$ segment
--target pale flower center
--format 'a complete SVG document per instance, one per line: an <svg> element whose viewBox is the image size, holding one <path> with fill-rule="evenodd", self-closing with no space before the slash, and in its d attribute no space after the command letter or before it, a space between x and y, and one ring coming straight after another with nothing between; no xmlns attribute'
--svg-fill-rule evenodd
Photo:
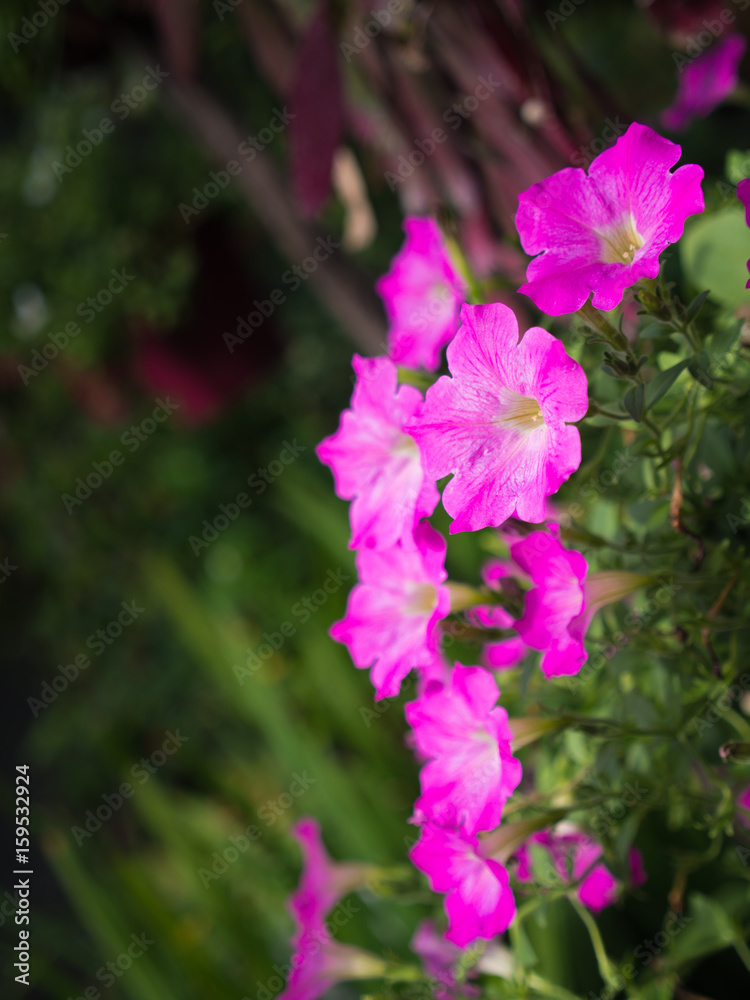
<svg viewBox="0 0 750 1000"><path fill-rule="evenodd" d="M414 583L409 590L409 595L404 607L404 613L409 614L422 615L431 613L434 609L437 603L437 595L436 588L429 584L418 584Z"/></svg>
<svg viewBox="0 0 750 1000"><path fill-rule="evenodd" d="M405 433L399 433L391 447L391 454L399 456L404 456L410 458L419 457L419 450L416 442L413 437Z"/></svg>
<svg viewBox="0 0 750 1000"><path fill-rule="evenodd" d="M645 244L645 239L638 233L632 213L622 218L618 225L598 232L601 240L601 261L605 263L632 264L635 254Z"/></svg>
<svg viewBox="0 0 750 1000"><path fill-rule="evenodd" d="M441 302L445 302L449 301L450 295L450 291L447 285L444 281L436 281L430 288L429 293L429 297L434 300L438 300Z"/></svg>
<svg viewBox="0 0 750 1000"><path fill-rule="evenodd" d="M501 407L499 414L495 422L504 428L524 432L529 432L544 426L543 416L539 403L532 397L527 397L506 388L500 397Z"/></svg>

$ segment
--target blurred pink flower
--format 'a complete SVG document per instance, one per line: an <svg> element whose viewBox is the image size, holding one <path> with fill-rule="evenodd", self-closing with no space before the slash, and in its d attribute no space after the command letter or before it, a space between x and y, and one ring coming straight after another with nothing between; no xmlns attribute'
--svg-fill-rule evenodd
<svg viewBox="0 0 750 1000"><path fill-rule="evenodd" d="M739 793L736 802L737 806L740 811L738 815L740 822L750 830L750 784Z"/></svg>
<svg viewBox="0 0 750 1000"><path fill-rule="evenodd" d="M409 852L413 864L425 874L433 891L446 893L445 906L449 927L445 936L447 940L460 947L465 947L479 938L489 939L505 931L515 917L516 909L507 871L500 862L480 856L478 839L458 830L445 829L427 821L422 827L419 839Z"/></svg>
<svg viewBox="0 0 750 1000"><path fill-rule="evenodd" d="M558 881L566 886L581 880L576 889L576 896L583 905L596 913L617 901L623 885L599 859L603 853L602 846L593 841L585 834L579 831L557 832L547 830L532 834L528 840L516 853L517 866L514 877L522 882L530 882L539 877L546 883L553 884ZM640 852L632 847L628 858L633 885L641 885L646 879ZM533 871L529 844L535 844L547 853L552 867L550 871L541 873Z"/></svg>
<svg viewBox="0 0 750 1000"><path fill-rule="evenodd" d="M498 525L512 515L535 523L544 519L546 499L579 467L581 455L579 431L566 422L583 419L588 406L586 377L580 365L568 356L561 342L539 327L528 329L519 344L516 318L509 308L499 303L461 308L462 325L446 351L452 377L442 376L427 392L425 402L407 428L419 444L426 472L434 481L453 472L453 477L443 492L443 506L454 519L450 533Z"/></svg>
<svg viewBox="0 0 750 1000"><path fill-rule="evenodd" d="M555 316L579 310L593 293L592 305L600 310L611 310L621 302L625 290L642 278L655 278L659 272L659 253L681 237L687 216L703 211L704 203L700 184L704 170L693 163L669 172L681 155L681 148L644 125L633 123L614 145L597 156L589 166L588 175L583 169L567 167L520 193L516 224L524 251L537 256L528 265L526 283L519 288L543 311Z"/></svg>
<svg viewBox="0 0 750 1000"><path fill-rule="evenodd" d="M423 766L420 777L422 794L415 804L415 814L443 826L461 826L469 835L492 829L500 823L503 806L520 782L522 775L521 763L511 753L512 734L509 728L507 710L497 705L499 691L492 674L480 667L467 667L456 663L449 686L430 685L422 697L406 705L405 712L419 754L429 762Z"/></svg>
<svg viewBox="0 0 750 1000"><path fill-rule="evenodd" d="M313 928L323 920L340 899L354 889L364 884L373 870L373 866L357 862L337 863L329 857L321 838L320 827L317 821L310 817L304 817L294 824L291 831L300 846L303 856L303 870L298 887L289 899L289 907L298 928L292 942L297 943L309 928Z"/></svg>
<svg viewBox="0 0 750 1000"><path fill-rule="evenodd" d="M336 984L343 981L381 977L386 971L386 963L376 956L357 947L341 944L332 938L322 920L318 920L309 926L294 942L294 951L290 960L290 969L285 990L280 994L278 1000L317 1000Z"/></svg>
<svg viewBox="0 0 750 1000"><path fill-rule="evenodd" d="M414 440L404 429L422 402L422 395L416 388L407 385L397 386L397 369L387 357L363 358L355 354L352 362L357 377L350 408L342 412L338 431L323 440L316 449L319 460L332 468L337 496L353 501L349 510L352 533L350 548L365 546L384 548L394 545L401 537L410 533L419 519L430 515L436 506L439 495L434 483L425 478L418 448Z"/></svg>
<svg viewBox="0 0 750 1000"><path fill-rule="evenodd" d="M360 581L350 592L345 618L331 626L330 636L347 645L357 668L371 668L371 679L376 690L376 700L398 694L402 681L412 668L433 668L439 649L439 635L437 624L450 610L449 588L442 585L447 576L444 566L446 540L426 522L420 522L412 539L406 536L398 543L386 549L360 549L356 561Z"/></svg>
<svg viewBox="0 0 750 1000"><path fill-rule="evenodd" d="M393 361L402 366L433 371L439 367L442 348L453 338L458 326L458 311L465 292L465 283L452 263L439 227L432 218L411 216L403 221L407 240L392 261L390 270L375 285L383 300L389 321L388 352Z"/></svg>
<svg viewBox="0 0 750 1000"><path fill-rule="evenodd" d="M738 68L747 47L746 38L734 32L719 40L708 49L691 60L685 59L688 63L679 73L677 94L672 104L662 112L661 121L665 128L675 131L685 129L693 119L705 117L728 96L734 91L738 83Z"/></svg>
<svg viewBox="0 0 750 1000"><path fill-rule="evenodd" d="M420 959L425 972L433 981L434 993L438 1000L448 1000L460 996L475 997L480 994L479 987L463 982L459 988L455 978L454 967L464 953L464 949L458 947L445 940L431 920L423 920L417 927L410 943L410 948ZM478 975L478 970L467 970L467 977Z"/></svg>

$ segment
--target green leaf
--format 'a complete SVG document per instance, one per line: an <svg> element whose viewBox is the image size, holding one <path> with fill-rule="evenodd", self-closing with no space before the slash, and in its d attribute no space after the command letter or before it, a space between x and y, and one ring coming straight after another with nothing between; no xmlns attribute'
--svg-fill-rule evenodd
<svg viewBox="0 0 750 1000"><path fill-rule="evenodd" d="M675 333L675 327L671 322L656 320L647 324L640 330L639 335L642 338L653 338L664 335L670 335Z"/></svg>
<svg viewBox="0 0 750 1000"><path fill-rule="evenodd" d="M682 263L688 277L694 286L701 288L710 288L712 297L726 306L733 307L750 302L750 292L745 287L748 276L746 263L750 255L750 231L745 222L744 208L738 203L699 219L690 224L679 244Z"/></svg>
<svg viewBox="0 0 750 1000"><path fill-rule="evenodd" d="M628 413L639 423L642 419L644 411L645 397L645 387L642 382L628 389L623 399L623 404Z"/></svg>
<svg viewBox="0 0 750 1000"><path fill-rule="evenodd" d="M689 364L690 359L684 359L675 365L656 375L654 379L648 384L646 396L646 408L650 408L662 398Z"/></svg>
<svg viewBox="0 0 750 1000"><path fill-rule="evenodd" d="M513 950L514 956L521 965L525 967L531 967L539 963L539 959L523 926L521 922L517 920L514 930L515 941Z"/></svg>
<svg viewBox="0 0 750 1000"><path fill-rule="evenodd" d="M706 350L702 350L688 360L688 368L691 374L701 385L711 387L713 380L709 373L711 362Z"/></svg>
<svg viewBox="0 0 750 1000"><path fill-rule="evenodd" d="M701 310L710 293L710 290L705 290L696 296L687 307L685 315L685 323L687 324L692 322L697 317Z"/></svg>
<svg viewBox="0 0 750 1000"><path fill-rule="evenodd" d="M676 976L670 975L650 982L636 992L629 995L639 998L637 1000L672 1000L674 993L674 988L676 980Z"/></svg>
<svg viewBox="0 0 750 1000"><path fill-rule="evenodd" d="M715 362L718 356L722 356L728 352L732 347L739 334L743 324L742 319L729 324L722 330L714 334L711 341L712 358Z"/></svg>
<svg viewBox="0 0 750 1000"><path fill-rule="evenodd" d="M750 151L744 151L735 149L731 149L727 153L725 161L725 173L729 181L734 185L738 184L742 180L750 176Z"/></svg>
<svg viewBox="0 0 750 1000"><path fill-rule="evenodd" d="M679 964L727 947L735 940L737 933L730 916L719 902L698 892L690 894L688 912L674 918L671 925L665 928L672 938L669 944L670 957Z"/></svg>

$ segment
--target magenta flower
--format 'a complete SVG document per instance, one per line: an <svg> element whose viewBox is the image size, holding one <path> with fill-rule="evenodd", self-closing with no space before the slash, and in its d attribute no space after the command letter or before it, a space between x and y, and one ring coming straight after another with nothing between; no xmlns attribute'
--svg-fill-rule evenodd
<svg viewBox="0 0 750 1000"><path fill-rule="evenodd" d="M459 947L465 947L479 938L489 939L506 930L515 917L516 909L507 871L500 862L480 856L478 838L469 836L462 831L445 829L428 822L422 826L419 839L409 852L413 864L425 874L433 891L446 893L445 908L449 925L445 938Z"/></svg>
<svg viewBox="0 0 750 1000"><path fill-rule="evenodd" d="M445 940L431 920L423 920L417 927L410 943L410 948L420 959L425 972L433 982L434 993L438 1000L450 1000L454 997L462 996L473 997L478 996L480 992L477 986L463 983L459 989L453 969L464 953L464 949L458 947ZM479 973L479 969L469 969L466 977L474 977Z"/></svg>
<svg viewBox="0 0 750 1000"><path fill-rule="evenodd" d="M439 631L436 624L450 612L450 597L448 587L442 585L447 577L444 567L446 540L426 522L420 522L412 539L405 537L397 544L385 549L361 549L356 560L360 582L350 592L345 618L331 627L330 636L347 645L355 665L361 669L371 668L371 679L376 690L376 700L397 695L402 681L412 668L432 668L439 649Z"/></svg>
<svg viewBox="0 0 750 1000"><path fill-rule="evenodd" d="M584 637L593 616L604 605L620 599L650 582L649 576L622 571L604 571L588 575L588 563L578 550L565 550L559 540L559 525L547 525L548 530L533 532L511 546L511 556L520 569L528 575L535 587L526 593L524 615L514 624L523 641L533 648L544 652L539 665L546 677L576 674L587 659Z"/></svg>
<svg viewBox="0 0 750 1000"><path fill-rule="evenodd" d="M750 226L750 179L742 179L737 186L737 195L745 209L746 225ZM750 288L750 278L746 284L746 288ZM750 272L750 259L747 265Z"/></svg>
<svg viewBox="0 0 750 1000"><path fill-rule="evenodd" d="M421 393L414 387L405 385L398 388L396 366L385 357L366 359L355 355L352 362L357 378L350 408L342 413L338 431L321 442L315 450L320 460L332 468L337 496L353 501L350 508L352 535L349 547L371 546L383 548L393 545L405 534L410 533L418 520L431 514L436 506L439 494L434 484L425 478L417 445L404 428L422 402Z"/></svg>
<svg viewBox="0 0 750 1000"><path fill-rule="evenodd" d="M633 886L638 887L647 881L647 875L645 870L643 856L639 848L631 847L628 856L628 862L630 881Z"/></svg>
<svg viewBox="0 0 750 1000"><path fill-rule="evenodd" d="M588 563L578 551L563 549L556 533L540 531L530 534L511 546L511 556L521 570L527 573L535 586L526 593L524 615L515 623L520 636L530 647L543 651L540 666L546 677L576 674L587 658L583 637L585 630L580 628L580 616L584 608L584 584L588 571Z"/></svg>
<svg viewBox="0 0 750 1000"><path fill-rule="evenodd" d="M406 241L393 260L389 272L377 281L376 289L383 299L390 325L388 333L388 352L393 361L402 366L433 371L439 367L441 351L455 334L458 324L458 311L465 293L465 283L452 263L437 223L431 218L409 217L404 222Z"/></svg>
<svg viewBox="0 0 750 1000"><path fill-rule="evenodd" d="M567 355L562 344L541 328L530 328L518 343L518 326L512 310L499 303L461 308L462 326L446 352L452 377L442 376L427 392L424 405L407 428L419 445L427 475L435 481L453 472L453 477L443 492L443 506L454 519L450 533L499 525L512 515L535 523L544 519L545 501L579 467L581 456L579 431L565 422L583 419L588 406L586 377L581 367Z"/></svg>
<svg viewBox="0 0 750 1000"><path fill-rule="evenodd" d="M644 125L633 123L615 145L601 153L590 163L588 175L580 168L566 168L520 193L516 224L524 251L537 256L527 267L527 281L518 290L529 296L541 310L554 316L579 310L593 293L592 305L599 309L611 310L621 302L625 290L642 278L655 278L659 271L659 253L681 237L686 217L703 211L704 203L700 183L704 170L692 163L669 172L681 155L681 148Z"/></svg>
<svg viewBox="0 0 750 1000"><path fill-rule="evenodd" d="M469 835L495 828L500 823L503 806L520 782L522 774L521 764L511 753L512 734L509 728L507 710L497 705L499 691L492 674L480 667L467 667L456 664L449 686L430 685L422 697L405 705L406 718L412 728L415 746L422 759L428 760L420 774L422 794L415 804L415 813L441 826L461 826Z"/></svg>
<svg viewBox="0 0 750 1000"><path fill-rule="evenodd" d="M572 880L580 880L577 890L578 900L591 911L598 912L617 901L622 885L602 862L598 860L603 854L602 846L591 841L581 835L572 852Z"/></svg>
<svg viewBox="0 0 750 1000"><path fill-rule="evenodd" d="M295 941L295 949L290 961L290 971L285 990L279 995L278 1000L317 1000L336 984L343 981L382 977L387 969L385 962L376 956L357 947L341 944L333 939L322 921L316 921Z"/></svg>
<svg viewBox="0 0 750 1000"><path fill-rule="evenodd" d="M509 669L517 665L529 651L530 647L517 635L503 640L489 642L484 645L482 653L484 665L494 670ZM477 606L467 610L466 615L471 622L481 627L489 629L510 629L515 627L515 621L512 615L499 604ZM513 568L509 563L499 559L491 559L482 567L482 579L486 586L495 591L501 591L503 582L512 576Z"/></svg>
<svg viewBox="0 0 750 1000"><path fill-rule="evenodd" d="M374 869L369 865L361 863L336 863L329 857L323 844L319 825L314 818L304 817L294 824L291 831L300 846L303 856L303 870L298 887L289 899L289 907L298 928L292 942L297 943L309 929L322 921L341 898L356 888L365 884Z"/></svg>
<svg viewBox="0 0 750 1000"><path fill-rule="evenodd" d="M705 117L736 89L738 82L738 69L747 45L745 38L735 32L718 41L707 50L688 62L680 71L677 94L671 106L662 113L661 121L665 128L672 130L684 130L693 119Z"/></svg>
<svg viewBox="0 0 750 1000"><path fill-rule="evenodd" d="M736 800L737 807L740 810L738 814L741 823L750 830L750 785L749 785L741 791Z"/></svg>
<svg viewBox="0 0 750 1000"><path fill-rule="evenodd" d="M540 831L532 835L516 854L517 866L514 877L521 882L532 882L537 876L546 884L571 885L578 882L575 892L579 902L596 913L617 901L623 885L600 860L604 849L582 832L573 830L567 832ZM631 880L634 885L641 885L646 879L640 852L632 847L629 858ZM535 844L547 853L551 868L542 872L532 871L530 843Z"/></svg>

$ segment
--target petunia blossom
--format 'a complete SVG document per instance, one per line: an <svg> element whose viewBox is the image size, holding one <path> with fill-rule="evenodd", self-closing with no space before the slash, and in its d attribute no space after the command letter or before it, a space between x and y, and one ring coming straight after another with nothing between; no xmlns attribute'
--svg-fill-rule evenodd
<svg viewBox="0 0 750 1000"><path fill-rule="evenodd" d="M622 890L622 884L600 860L604 848L582 832L572 829L564 832L546 830L533 833L515 855L516 862L515 877L519 882L532 882L538 877L548 886L577 884L575 891L576 898L585 906L593 911L598 912L616 902ZM642 884L646 879L640 852L632 847L629 857L631 881L634 885ZM545 853L549 862L549 868L541 872L534 869L530 848L532 844Z"/></svg>
<svg viewBox="0 0 750 1000"><path fill-rule="evenodd" d="M493 829L500 823L503 806L520 782L522 775L521 763L511 753L512 734L509 728L507 711L497 704L499 691L493 676L484 668L455 665L449 686L430 685L422 697L406 705L405 712L419 755L428 762L423 766L420 777L422 794L415 804L415 813L443 826L461 826L469 835Z"/></svg>
<svg viewBox="0 0 750 1000"><path fill-rule="evenodd" d="M662 112L661 121L665 128L676 131L685 129L693 119L705 117L736 89L739 80L738 69L747 46L746 39L740 34L732 33L719 40L708 49L692 59L685 58L687 65L680 67L677 93L671 106Z"/></svg>
<svg viewBox="0 0 750 1000"><path fill-rule="evenodd" d="M376 690L376 700L397 695L402 681L412 668L433 669L439 649L439 621L447 616L450 609L449 587L443 585L447 576L444 566L446 540L426 522L421 522L416 528L412 539L406 537L388 549L360 549L356 559L359 582L350 593L345 618L333 625L329 635L347 645L355 665L360 668L371 668L371 679Z"/></svg>
<svg viewBox="0 0 750 1000"><path fill-rule="evenodd" d="M531 298L540 310L555 316L580 310L591 296L596 309L613 310L622 300L625 290L643 278L655 278L659 273L659 254L681 237L686 218L705 209L701 185L704 170L696 164L685 164L673 172L669 170L679 160L682 148L643 125L634 122L614 145L597 156L587 169L567 167L520 193L516 224L523 248L529 255L539 255L527 265L527 282L518 289Z"/></svg>
<svg viewBox="0 0 750 1000"><path fill-rule="evenodd" d="M745 213L746 225L750 226L750 179L742 179L737 186L737 196L745 208ZM750 288L750 278L746 283L746 288ZM747 265L750 272L750 259Z"/></svg>
<svg viewBox="0 0 750 1000"><path fill-rule="evenodd" d="M357 947L339 943L332 938L322 920L317 920L294 942L294 951L290 960L290 969L285 990L280 994L278 1000L317 1000L338 982L382 977L387 969L386 963L377 956Z"/></svg>
<svg viewBox="0 0 750 1000"><path fill-rule="evenodd" d="M534 585L525 595L524 615L514 624L518 633L529 646L543 652L540 666L546 677L577 674L587 658L584 637L593 616L605 604L618 600L650 582L649 576L623 571L604 571L589 575L587 562L579 551L565 549L559 539L559 525L548 525L548 530L533 532L511 546L511 558L528 575Z"/></svg>
<svg viewBox="0 0 750 1000"><path fill-rule="evenodd" d="M442 349L454 335L458 326L458 311L465 294L465 283L452 263L437 223L430 217L408 217L404 223L406 241L392 261L390 271L376 282L376 289L383 299L389 321L388 355L396 364L411 368L423 368L433 372L439 366Z"/></svg>
<svg viewBox="0 0 750 1000"><path fill-rule="evenodd" d="M329 856L322 841L319 823L311 817L304 817L294 824L291 831L300 846L303 856L303 870L298 887L290 897L288 904L297 926L294 942L300 939L310 927L316 926L319 921L323 920L340 899L354 889L365 884L374 866L356 862L336 863Z"/></svg>
<svg viewBox="0 0 750 1000"><path fill-rule="evenodd" d="M410 949L420 958L424 971L432 981L435 996L440 1000L448 1000L459 996L474 997L480 994L479 987L463 982L459 988L454 972L455 966L465 953L464 949L458 947L445 940L431 920L423 920L417 927L410 943ZM466 971L467 978L475 977L480 970L473 968Z"/></svg>
<svg viewBox="0 0 750 1000"><path fill-rule="evenodd" d="M460 830L445 829L427 821L421 828L419 839L409 852L413 864L426 875L433 891L446 893L445 906L449 926L445 936L447 940L460 947L465 947L480 938L489 939L505 931L515 917L516 909L507 871L501 863L481 855L478 839Z"/></svg>
<svg viewBox="0 0 750 1000"><path fill-rule="evenodd" d="M407 428L419 445L427 475L436 480L453 473L443 492L443 506L454 519L450 533L499 525L511 515L532 523L544 520L546 499L580 466L581 454L579 431L567 422L583 419L588 406L586 377L580 365L567 355L562 343L540 327L530 328L519 342L517 321L511 309L499 303L494 304L462 307L462 326L446 352L452 377L443 376L428 389L424 405Z"/></svg>
<svg viewBox="0 0 750 1000"><path fill-rule="evenodd" d="M588 572L588 564L580 552L565 549L553 531L533 532L511 546L511 555L514 561L531 579L534 585L526 594L524 614L515 624L521 637L530 647L544 651L540 665L545 677L577 673L587 658L581 629L571 629L571 624L578 619L584 609L584 585Z"/></svg>
<svg viewBox="0 0 750 1000"><path fill-rule="evenodd" d="M397 386L397 369L388 358L365 358L355 355L352 364L357 377L350 408L343 412L337 432L322 441L316 450L319 460L332 468L337 496L352 501L349 513L352 531L350 547L370 546L385 548L394 544L404 535L411 532L417 521L433 512L439 496L435 484L425 478L417 445L404 428L422 402L422 395L416 388L407 385Z"/></svg>
<svg viewBox="0 0 750 1000"><path fill-rule="evenodd" d="M485 643L482 652L482 657L484 665L494 670L505 670L516 666L525 657L530 647L516 634L507 638ZM476 606L467 610L466 615L468 620L482 628L504 630L513 629L516 625L512 614L499 604L489 604ZM513 587L513 567L509 562L499 559L491 559L482 567L482 578L485 585L492 590L500 591L506 583Z"/></svg>
<svg viewBox="0 0 750 1000"><path fill-rule="evenodd" d="M750 830L750 784L741 791L737 797L736 802L739 811L738 816L742 824Z"/></svg>

